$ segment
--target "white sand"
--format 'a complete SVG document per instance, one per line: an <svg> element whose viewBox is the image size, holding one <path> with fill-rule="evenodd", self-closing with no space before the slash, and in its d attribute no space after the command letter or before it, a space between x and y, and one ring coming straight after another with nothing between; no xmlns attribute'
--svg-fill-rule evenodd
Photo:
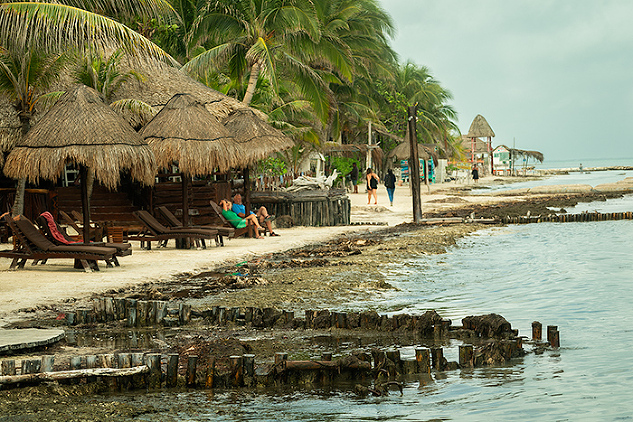
<svg viewBox="0 0 633 422"><path fill-rule="evenodd" d="M343 233L376 230L385 226L361 226L329 227L295 227L288 229L278 229L279 237L267 237L263 240L243 238L225 240L225 247L215 247L213 242L204 250L187 250L175 249L174 240L170 241L167 248L156 249L155 242L151 251L140 249L138 242L133 242L133 255L120 259L121 267L107 268L100 263L101 271L89 273L73 268L72 260L51 260L45 265L31 266L29 261L23 270L9 271L10 259L0 257L0 326L10 322L18 310L61 301L72 298L78 299L87 297L94 293L123 288L135 284L169 279L173 275L186 272L199 272L227 264L249 260L255 257L299 247L333 238ZM351 213L352 222L386 222L390 226L412 221L412 201L408 187L396 187L394 205L390 207L385 187L380 185L378 204L367 206L367 193L350 194L352 206ZM447 198L447 188L456 187L454 183L433 185L430 193L422 186L423 211L432 209L445 208L463 204L457 203L431 204L431 200ZM507 198L464 195L464 200L481 203L502 200ZM0 249L11 249L10 245L0 245ZM480 183L485 183L487 179L480 179Z"/></svg>

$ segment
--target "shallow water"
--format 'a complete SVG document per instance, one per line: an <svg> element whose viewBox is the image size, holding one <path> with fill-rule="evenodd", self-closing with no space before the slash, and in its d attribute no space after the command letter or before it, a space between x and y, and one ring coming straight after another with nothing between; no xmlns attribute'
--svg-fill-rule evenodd
<svg viewBox="0 0 633 422"><path fill-rule="evenodd" d="M531 321L539 321L544 325L558 325L562 348L514 360L510 366L448 372L433 375L433 380L409 379L402 396L397 392L386 397L357 398L351 388L212 393L204 391L154 393L143 397L144 404L169 402L180 407L176 413L171 406L161 415L139 415L134 420L231 421L322 421L527 420L609 420L632 419L633 368L633 288L633 220L578 223L543 223L486 229L461 240L447 254L417 257L398 264L386 264L381 268L398 291L390 291L372 300L347 304L346 310L375 309L382 313L410 312L420 313L432 308L458 325L464 316L491 313L502 314L522 335L531 336ZM619 207L624 211L633 211L633 195L618 199L582 205L569 212L595 211L612 212ZM138 396L116 396L114 400L129 401L138 400ZM454 361L455 343L446 356Z"/></svg>
<svg viewBox="0 0 633 422"><path fill-rule="evenodd" d="M564 175L557 175L514 183L487 187L483 186L472 191L473 194L482 195L494 192L518 189L533 188L539 186L585 184L591 185L593 187L601 184L614 183L618 182L628 177L633 177L633 171L610 170L608 171L584 172L585 173L574 172Z"/></svg>

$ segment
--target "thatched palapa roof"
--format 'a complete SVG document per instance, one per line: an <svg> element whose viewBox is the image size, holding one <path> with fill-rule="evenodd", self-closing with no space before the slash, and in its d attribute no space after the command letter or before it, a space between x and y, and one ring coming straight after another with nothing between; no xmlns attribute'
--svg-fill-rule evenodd
<svg viewBox="0 0 633 422"><path fill-rule="evenodd" d="M478 114L474 119L470 127L466 137L473 138L486 137L496 137L494 132L486 120L483 116Z"/></svg>
<svg viewBox="0 0 633 422"><path fill-rule="evenodd" d="M113 101L131 98L141 100L159 110L175 95L181 93L188 93L192 95L206 107L209 112L221 121L236 111L247 109L254 110L238 100L223 94L198 82L179 69L164 65L136 63L127 64L144 77L144 81L138 81L134 78L130 78L122 84L113 97ZM266 115L258 111L253 111L265 119Z"/></svg>
<svg viewBox="0 0 633 422"><path fill-rule="evenodd" d="M507 151L508 150L512 157L517 158L515 157L520 157L531 158L542 163L544 159L544 155L541 152L537 151L523 150L519 149L511 148L505 145L500 145L500 147L504 147Z"/></svg>
<svg viewBox="0 0 633 422"><path fill-rule="evenodd" d="M410 157L410 145L407 141L400 144L389 153L388 157L393 159L400 160L408 160ZM437 163L437 154L432 150L424 145L418 144L418 159L428 160L432 157L436 165Z"/></svg>
<svg viewBox="0 0 633 422"><path fill-rule="evenodd" d="M36 184L40 178L54 180L61 176L67 163L74 163L94 170L96 179L110 189L115 189L120 180L120 172L125 169L129 170L132 178L148 185L153 184L156 171L154 156L147 145L131 126L102 101L98 93L84 85L80 85L69 91L34 125L20 142L10 151L3 172L8 176L16 179L24 177Z"/></svg>
<svg viewBox="0 0 633 422"><path fill-rule="evenodd" d="M207 175L213 173L217 168L221 171L226 171L233 167L239 167L245 163L245 153L232 136L220 122L204 106L194 95L181 93L173 96L162 109L139 133L147 142L154 153L159 167L166 167L173 162L177 162L181 172L190 175Z"/></svg>
<svg viewBox="0 0 633 422"><path fill-rule="evenodd" d="M487 142L479 138L474 138L475 142L474 143L474 154L488 154L488 146ZM473 138L468 135L462 135L462 145L463 149L466 154L470 154L473 144Z"/></svg>
<svg viewBox="0 0 633 422"><path fill-rule="evenodd" d="M279 130L265 122L250 109L235 110L223 123L228 132L232 135L244 151L244 157L247 165L264 158L275 152L278 152L290 148L294 145L294 141Z"/></svg>

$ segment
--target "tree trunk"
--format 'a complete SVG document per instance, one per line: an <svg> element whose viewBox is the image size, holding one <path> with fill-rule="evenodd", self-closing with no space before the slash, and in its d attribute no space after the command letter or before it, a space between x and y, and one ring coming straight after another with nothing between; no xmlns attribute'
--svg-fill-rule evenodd
<svg viewBox="0 0 633 422"><path fill-rule="evenodd" d="M248 106L252 100L255 90L258 78L260 72L261 66L259 62L255 62L252 66L246 93L242 102Z"/></svg>
<svg viewBox="0 0 633 422"><path fill-rule="evenodd" d="M13 217L24 214L25 196L26 178L20 178L17 183L15 197L14 202L11 213ZM24 137L30 128L30 121L31 113L19 113L19 117L21 122L22 130L22 137Z"/></svg>

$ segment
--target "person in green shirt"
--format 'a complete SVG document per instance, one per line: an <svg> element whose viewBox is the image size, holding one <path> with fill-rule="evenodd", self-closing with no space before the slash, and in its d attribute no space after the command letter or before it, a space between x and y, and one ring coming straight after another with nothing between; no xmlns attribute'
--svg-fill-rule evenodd
<svg viewBox="0 0 633 422"><path fill-rule="evenodd" d="M255 226L255 237L259 239L263 238L259 233L259 229L262 229L257 219L257 216L253 214L246 216L246 218L240 218L236 213L231 210L231 202L224 199L219 202L219 204L222 208L222 214L227 221L236 228L243 228L249 225Z"/></svg>

